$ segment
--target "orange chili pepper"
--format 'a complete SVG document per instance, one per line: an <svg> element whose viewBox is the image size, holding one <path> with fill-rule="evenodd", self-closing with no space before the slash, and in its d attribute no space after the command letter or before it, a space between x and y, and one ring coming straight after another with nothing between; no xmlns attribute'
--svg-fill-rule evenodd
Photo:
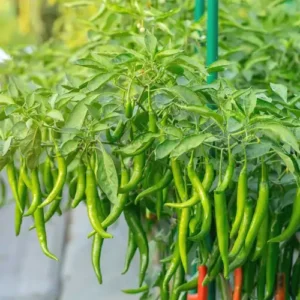
<svg viewBox="0 0 300 300"><path fill-rule="evenodd" d="M240 300L241 298L242 284L243 278L243 274L241 266L240 268L236 268L234 271L234 285L233 296L233 300Z"/></svg>
<svg viewBox="0 0 300 300"><path fill-rule="evenodd" d="M275 300L285 300L285 290L286 286L285 279L285 273L278 273L277 276L277 284L276 289Z"/></svg>
<svg viewBox="0 0 300 300"><path fill-rule="evenodd" d="M208 298L208 286L204 286L202 285L203 281L207 274L207 267L204 265L202 265L198 267L198 274L199 272L198 279L198 298L195 299L202 300L207 300Z"/></svg>

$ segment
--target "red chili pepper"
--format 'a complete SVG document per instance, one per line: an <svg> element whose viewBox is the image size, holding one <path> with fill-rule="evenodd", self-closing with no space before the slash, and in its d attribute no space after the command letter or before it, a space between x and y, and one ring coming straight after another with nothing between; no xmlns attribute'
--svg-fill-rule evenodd
<svg viewBox="0 0 300 300"><path fill-rule="evenodd" d="M204 265L202 265L198 267L198 273L199 271L198 280L198 300L207 300L208 298L208 287L207 285L205 286L202 285L203 281L207 274L207 267Z"/></svg>
<svg viewBox="0 0 300 300"><path fill-rule="evenodd" d="M233 300L239 300L241 299L242 283L243 279L243 275L242 268L236 268L234 272L234 287L233 296Z"/></svg>
<svg viewBox="0 0 300 300"><path fill-rule="evenodd" d="M199 294L188 294L187 300L199 300L198 295Z"/></svg>
<svg viewBox="0 0 300 300"><path fill-rule="evenodd" d="M277 276L277 284L276 289L275 300L285 300L285 273L278 273Z"/></svg>

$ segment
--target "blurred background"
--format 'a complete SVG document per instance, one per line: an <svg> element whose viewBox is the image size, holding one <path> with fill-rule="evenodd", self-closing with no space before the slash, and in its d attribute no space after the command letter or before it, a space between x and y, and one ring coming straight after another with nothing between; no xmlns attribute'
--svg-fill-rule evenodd
<svg viewBox="0 0 300 300"><path fill-rule="evenodd" d="M133 295L126 295L121 292L122 289L137 287L138 257L136 257L127 275L120 275L123 269L127 240L127 227L123 218L116 226L112 226L111 231L115 238L105 243L101 260L104 278L104 283L100 286L93 271L90 256L91 240L87 239L87 234L91 231L84 204L74 211L66 213L59 217L54 217L47 227L48 240L50 249L57 255L60 260L56 262L45 257L41 251L34 231L26 231L32 224L32 220L28 217L24 222L23 229L18 239L14 233L14 204L8 187L7 196L8 202L0 208L0 237L1 241L0 254L0 300L58 300L107 299L113 300L122 299L138 299ZM74 21L79 14L82 19L93 14L97 11L97 7L92 5L87 6L83 5L74 10L64 4L69 1L41 0L0 0L0 25L2 29L0 35L0 62L9 59L8 53L12 53L17 49L25 48L29 52L31 47L42 47L41 44L55 37L56 42L62 42L69 48L75 48L86 41L86 31ZM1 177L5 180L6 176L4 170Z"/></svg>

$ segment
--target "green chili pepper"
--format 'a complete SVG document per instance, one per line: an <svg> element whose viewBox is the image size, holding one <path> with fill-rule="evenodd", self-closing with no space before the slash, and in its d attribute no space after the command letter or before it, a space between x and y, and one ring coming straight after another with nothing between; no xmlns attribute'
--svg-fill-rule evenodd
<svg viewBox="0 0 300 300"><path fill-rule="evenodd" d="M247 182L248 178L247 173L247 163L245 163L240 173L238 181L237 194L237 204L235 220L234 220L230 234L230 238L233 238L237 233L240 227L243 218L245 205L247 200L248 194L248 189Z"/></svg>
<svg viewBox="0 0 300 300"><path fill-rule="evenodd" d="M175 248L173 252L173 256L170 264L163 280L162 286L161 297L162 300L169 300L169 294L168 289L169 283L173 275L176 271L178 267L180 264L181 260L179 250L179 246L177 242L175 245Z"/></svg>
<svg viewBox="0 0 300 300"><path fill-rule="evenodd" d="M260 259L260 265L258 273L257 284L257 300L264 300L265 293L266 275L266 270L267 252L267 248L264 248L262 255Z"/></svg>
<svg viewBox="0 0 300 300"><path fill-rule="evenodd" d="M62 156L61 155L57 149L56 151L56 155L58 166L58 176L56 181L52 190L48 196L45 200L39 207L41 208L49 204L56 199L56 198L60 193L62 190L65 183L67 172L67 166L64 157Z"/></svg>
<svg viewBox="0 0 300 300"><path fill-rule="evenodd" d="M18 193L18 185L16 173L16 170L13 162L12 161L8 163L6 167L8 179L9 184L11 188L13 196L20 211L23 213L22 206L20 202L19 196Z"/></svg>
<svg viewBox="0 0 300 300"><path fill-rule="evenodd" d="M183 284L184 280L184 274L185 276L184 270L182 264L180 264L177 269L175 274L172 287L171 300L178 300L179 298L179 293L175 291Z"/></svg>
<svg viewBox="0 0 300 300"><path fill-rule="evenodd" d="M280 252L278 243L269 243L267 246L267 252L266 273L266 285L265 300L269 299L273 296L276 279L277 270ZM275 214L272 220L270 232L270 237L272 238L276 236L277 236L280 231L280 227L279 216Z"/></svg>
<svg viewBox="0 0 300 300"><path fill-rule="evenodd" d="M142 192L136 197L135 202L136 203L142 199L143 198L153 193L163 189L169 185L173 178L172 173L170 170L167 170L163 177L154 185L147 189Z"/></svg>
<svg viewBox="0 0 300 300"><path fill-rule="evenodd" d="M296 197L294 200L293 204L293 208L292 215L289 221L289 223L285 230L279 235L269 240L268 242L281 242L290 238L296 232L299 227L300 221L300 187L298 187L296 195Z"/></svg>
<svg viewBox="0 0 300 300"><path fill-rule="evenodd" d="M298 257L292 269L291 284L291 291L293 296L296 297L297 295L300 291L300 280L299 282L300 274L300 251L298 254Z"/></svg>
<svg viewBox="0 0 300 300"><path fill-rule="evenodd" d="M146 273L148 267L149 259L149 251L147 238L144 230L137 214L133 205L131 205L124 208L124 215L127 223L134 236L135 242L137 245L139 250L140 256L140 263L139 282L139 286L142 286Z"/></svg>
<svg viewBox="0 0 300 300"><path fill-rule="evenodd" d="M181 212L179 224L178 235L178 239L179 251L182 264L185 272L187 273L188 269L188 264L187 249L187 245L188 229L190 217L190 208L183 208Z"/></svg>
<svg viewBox="0 0 300 300"><path fill-rule="evenodd" d="M269 227L269 223L268 221L269 217L269 213L267 212L265 217L258 232L256 243L255 251L253 255L252 261L254 261L261 257L263 251L266 246L268 238Z"/></svg>
<svg viewBox="0 0 300 300"><path fill-rule="evenodd" d="M228 187L231 182L234 170L234 159L230 151L229 150L228 157L228 166L227 166L223 180L221 180L221 183L217 188L218 191L225 191ZM221 175L222 174L218 175L221 176Z"/></svg>
<svg viewBox="0 0 300 300"><path fill-rule="evenodd" d="M220 256L217 259L217 260L213 266L210 270L208 268L208 273L204 279L202 285L204 286L213 281L221 271L222 269L222 260Z"/></svg>
<svg viewBox="0 0 300 300"><path fill-rule="evenodd" d="M74 177L70 180L69 187L69 195L71 199L74 199L76 193L78 178L76 176L72 176ZM84 174L85 176L85 173Z"/></svg>
<svg viewBox="0 0 300 300"><path fill-rule="evenodd" d="M123 269L122 274L124 274L128 271L133 258L135 254L137 249L137 245L135 241L133 231L132 233L129 229L128 238L128 242L126 255L125 262L124 271Z"/></svg>
<svg viewBox="0 0 300 300"><path fill-rule="evenodd" d="M285 291L285 299L289 299L290 289L290 282L292 266L293 261L294 245L293 241L290 241L285 245L282 258L281 261L280 271L285 274L285 280L286 284ZM298 279L299 280L300 280L299 276Z"/></svg>
<svg viewBox="0 0 300 300"><path fill-rule="evenodd" d="M226 200L225 193L222 191L215 191L214 194L215 214L216 228L218 243L222 260L223 261L224 273L225 278L228 278L229 274L229 261L228 257L229 237L229 232L227 214Z"/></svg>
<svg viewBox="0 0 300 300"><path fill-rule="evenodd" d="M20 176L21 176L23 181L29 190L31 190L32 186L30 177L28 176L27 169L25 161L25 159L22 163L20 171Z"/></svg>
<svg viewBox="0 0 300 300"><path fill-rule="evenodd" d="M191 198L188 200L184 202L176 203L166 203L165 206L176 208L182 209L183 208L188 208L193 206L197 204L200 200L198 194L194 192Z"/></svg>
<svg viewBox="0 0 300 300"><path fill-rule="evenodd" d="M179 161L173 158L171 158L171 167L174 180L174 183L180 199L182 202L186 201L188 197L186 188L181 172L181 167Z"/></svg>
<svg viewBox="0 0 300 300"><path fill-rule="evenodd" d="M27 188L23 180L21 174L18 179L18 193L20 202L22 209L22 211L19 208L17 204L15 207L15 233L17 237L20 233L23 218L23 214L22 212L25 208L27 199ZM22 172L21 170L20 173Z"/></svg>
<svg viewBox="0 0 300 300"><path fill-rule="evenodd" d="M45 227L44 216L43 209L42 208L38 208L34 211L33 215L37 234L40 244L41 247L45 255L55 260L58 260L56 256L49 252L47 244L47 237ZM37 202L39 205L41 202L41 192L38 174L38 170L37 169L33 169L31 173L32 183L32 192L33 202Z"/></svg>
<svg viewBox="0 0 300 300"><path fill-rule="evenodd" d="M204 238L209 232L211 225L212 218L211 205L210 201L206 192L202 184L193 168L192 161L193 163L192 156L191 159L189 163L187 168L188 170L188 176L191 182L194 189L200 198L203 209L203 219L201 229L201 231L197 234L193 236L189 237L189 239L194 241L200 239Z"/></svg>
<svg viewBox="0 0 300 300"><path fill-rule="evenodd" d="M164 201L163 196L163 189L160 189L156 191L155 204L156 212L156 216L157 220L160 220L163 206L164 203L162 202ZM162 179L163 179L161 174L160 172L156 172L154 179L155 185L159 185ZM171 172L170 173L171 175Z"/></svg>
<svg viewBox="0 0 300 300"><path fill-rule="evenodd" d="M250 225L253 214L254 207L253 202L251 200L246 203L246 205L242 222L240 226L240 231L239 229L238 235L229 254L229 258L234 258L239 252L242 248L244 244L245 239Z"/></svg>
<svg viewBox="0 0 300 300"><path fill-rule="evenodd" d="M213 183L214 179L214 169L213 164L209 162L208 158L206 156L205 161L205 174L203 179L202 184L206 192L210 192L209 191Z"/></svg>
<svg viewBox="0 0 300 300"><path fill-rule="evenodd" d="M246 264L243 267L243 292L246 294L247 298L251 298L252 293L253 293L255 281L256 273L256 264L248 260Z"/></svg>
<svg viewBox="0 0 300 300"><path fill-rule="evenodd" d="M259 230L265 218L268 211L269 197L269 188L267 180L267 172L265 163L263 163L262 166L262 170L261 179L259 185L259 193L257 203L255 210L245 241L245 248L247 249L251 248Z"/></svg>
<svg viewBox="0 0 300 300"><path fill-rule="evenodd" d="M133 172L130 179L128 183L123 186L122 185L119 189L119 193L122 194L126 193L135 189L137 186L142 177L145 163L145 153L143 153L133 157Z"/></svg>
<svg viewBox="0 0 300 300"><path fill-rule="evenodd" d="M210 271L217 261L220 256L220 252L219 250L218 243L217 239L216 239L212 248L212 249L211 253L209 257L206 266L207 264L208 271Z"/></svg>
<svg viewBox="0 0 300 300"><path fill-rule="evenodd" d="M107 233L104 229L99 218L99 213L98 202L100 202L99 196L98 194L96 181L94 172L93 171L90 166L91 165L88 165L86 171L86 194L87 206L88 216L92 226L97 233L103 238L112 238L112 235Z"/></svg>
<svg viewBox="0 0 300 300"><path fill-rule="evenodd" d="M100 266L100 260L103 243L104 239L98 234L95 234L93 238L92 247L92 263L94 271L98 280L99 284L102 284L103 280L102 279L102 274Z"/></svg>
<svg viewBox="0 0 300 300"><path fill-rule="evenodd" d="M141 287L136 289L130 289L122 290L123 293L130 294L135 294L144 293L148 291L149 289L150 288L146 285L145 285Z"/></svg>
<svg viewBox="0 0 300 300"><path fill-rule="evenodd" d="M53 187L53 178L51 173L52 163L51 159L47 156L44 164L43 171L43 181L45 188L46 193L50 193L52 191Z"/></svg>
<svg viewBox="0 0 300 300"><path fill-rule="evenodd" d="M187 282L182 284L176 288L174 290L172 294L171 300L175 300L179 299L181 293L183 292L192 290L197 288L198 284L198 276L195 277L191 279L191 280Z"/></svg>
<svg viewBox="0 0 300 300"><path fill-rule="evenodd" d="M107 129L106 132L106 137L108 141L112 143L117 142L121 138L124 133L126 125L127 124L123 123L123 120L120 120L117 125L116 129L114 130L112 134L111 135L110 129Z"/></svg>
<svg viewBox="0 0 300 300"><path fill-rule="evenodd" d="M77 172L78 174L78 178L76 188L76 192L74 198L72 202L72 208L74 208L84 199L85 193L86 179L85 172L86 174L85 166L82 161L81 161L78 166Z"/></svg>

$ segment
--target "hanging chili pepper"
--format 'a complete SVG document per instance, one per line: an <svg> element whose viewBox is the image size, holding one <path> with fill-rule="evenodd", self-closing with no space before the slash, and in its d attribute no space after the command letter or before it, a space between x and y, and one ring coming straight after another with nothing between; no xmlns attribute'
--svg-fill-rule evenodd
<svg viewBox="0 0 300 300"><path fill-rule="evenodd" d="M289 223L285 230L279 235L269 240L268 242L281 242L286 240L290 238L297 230L299 226L300 222L300 187L298 187L296 194L296 196L294 200L293 205L292 215L289 221Z"/></svg>
<svg viewBox="0 0 300 300"><path fill-rule="evenodd" d="M266 287L265 300L269 299L273 296L275 283L279 258L279 254L280 252L278 243L269 243L267 247L267 252L266 273ZM270 231L270 237L273 238L273 237L277 236L280 231L280 226L279 217L278 215L274 215L272 219L272 221Z"/></svg>
<svg viewBox="0 0 300 300"><path fill-rule="evenodd" d="M129 269L130 265L135 254L137 249L137 245L134 238L134 234L129 230L128 237L127 251L126 253L125 264L124 268L122 272L122 275L126 273Z"/></svg>
<svg viewBox="0 0 300 300"><path fill-rule="evenodd" d="M278 273L277 276L276 287L275 300L284 300L289 298L286 298L286 282L285 273Z"/></svg>
<svg viewBox="0 0 300 300"><path fill-rule="evenodd" d="M76 187L76 192L74 196L74 198L72 202L72 208L74 208L83 200L85 195L86 181L86 171L84 163L81 161L80 160L77 170L78 177Z"/></svg>
<svg viewBox="0 0 300 300"><path fill-rule="evenodd" d="M226 199L224 191L220 191L216 190L214 193L215 215L216 226L217 238L224 269L224 277L228 279L229 273L229 260L228 256L229 238L229 232L227 214Z"/></svg>
<svg viewBox="0 0 300 300"><path fill-rule="evenodd" d="M207 267L203 265L202 265L198 267L198 292L197 290L198 295L198 299L203 300L207 300L208 298L208 287L203 285L204 278L206 277L207 271Z"/></svg>
<svg viewBox="0 0 300 300"><path fill-rule="evenodd" d="M106 138L110 143L114 143L121 139L121 138L124 133L126 125L127 124L122 121L124 120L120 120L117 125L115 129L112 134L110 129L109 127L106 131Z"/></svg>
<svg viewBox="0 0 300 300"><path fill-rule="evenodd" d="M257 279L257 300L264 300L265 294L266 275L266 270L267 252L267 247L265 247L263 251L262 255L260 259L259 268Z"/></svg>
<svg viewBox="0 0 300 300"><path fill-rule="evenodd" d="M244 212L245 207L248 195L248 187L247 182L248 178L247 173L247 163L246 161L240 173L238 181L237 194L237 201L236 214L232 227L230 234L230 238L233 238L237 233L240 227L243 218Z"/></svg>
<svg viewBox="0 0 300 300"><path fill-rule="evenodd" d="M248 260L246 264L243 267L243 291L248 299L251 298L253 292L256 274L256 264Z"/></svg>
<svg viewBox="0 0 300 300"><path fill-rule="evenodd" d="M128 225L134 236L135 242L137 244L140 254L140 263L139 282L139 286L142 286L146 273L148 267L149 259L149 250L148 245L147 238L134 206L132 205L131 205L124 208L124 213L125 219Z"/></svg>
<svg viewBox="0 0 300 300"><path fill-rule="evenodd" d="M234 270L234 287L233 296L233 300L241 300L242 287L243 279L243 272L242 268L238 268Z"/></svg>
<svg viewBox="0 0 300 300"><path fill-rule="evenodd" d="M292 296L296 298L297 295L300 291L300 280L299 282L300 274L300 251L298 251L298 257L292 269L291 284L291 288Z"/></svg>

